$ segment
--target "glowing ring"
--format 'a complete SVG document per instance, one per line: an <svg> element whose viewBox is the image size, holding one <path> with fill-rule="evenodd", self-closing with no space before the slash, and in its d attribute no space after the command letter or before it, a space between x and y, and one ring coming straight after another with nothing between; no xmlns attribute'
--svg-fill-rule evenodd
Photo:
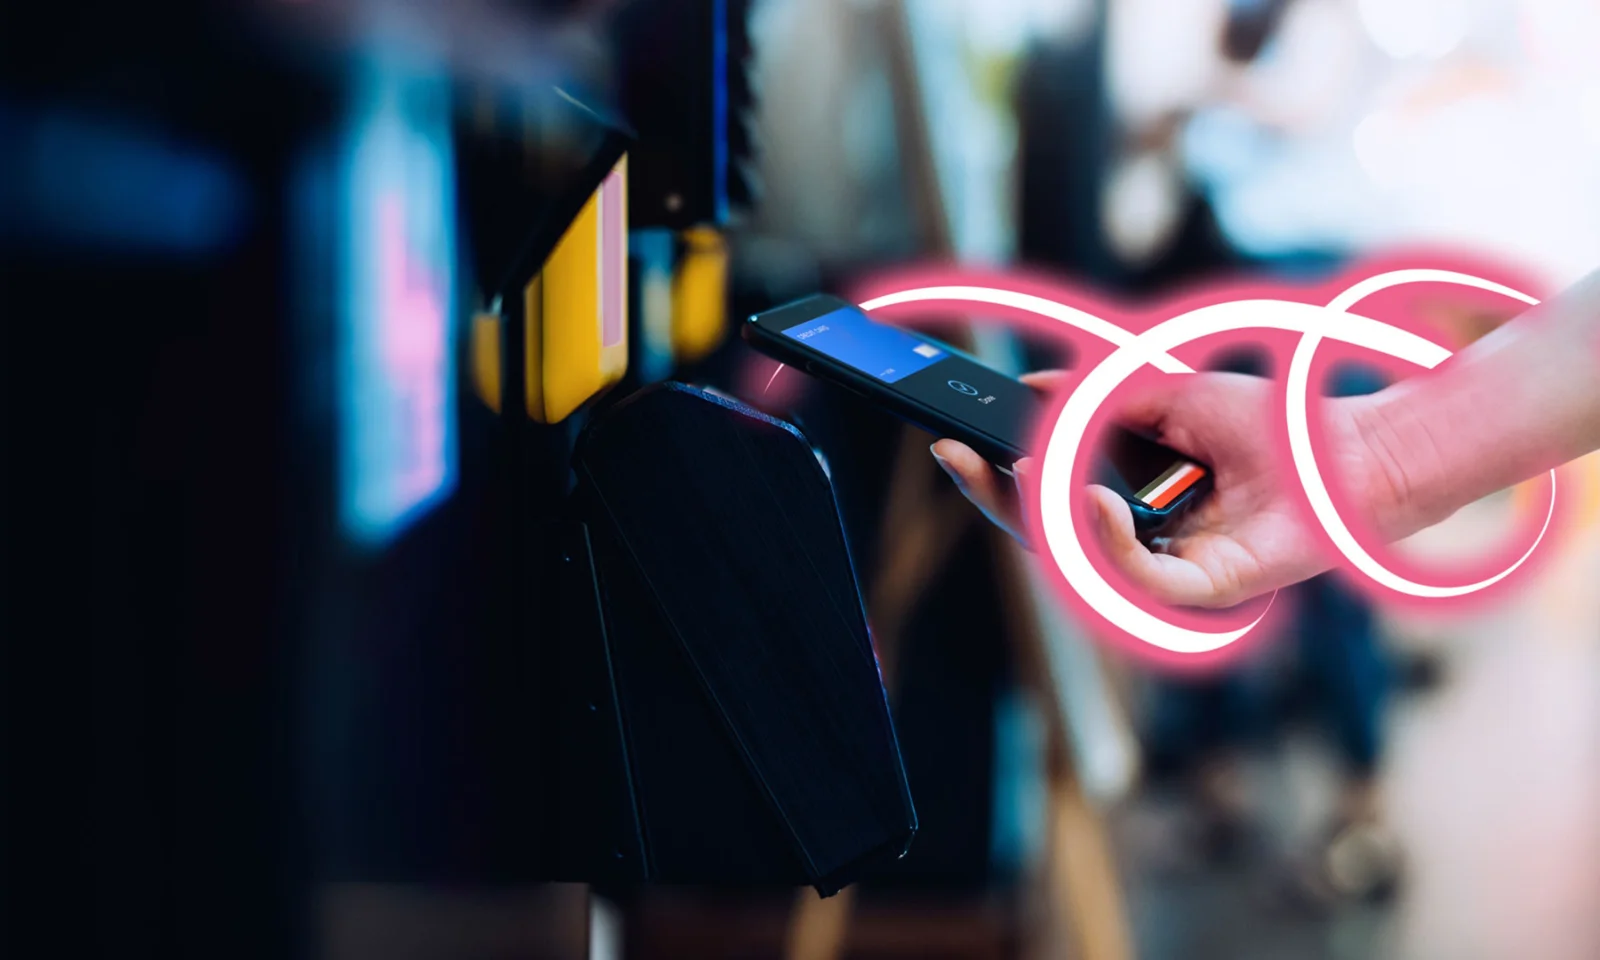
<svg viewBox="0 0 1600 960"><path fill-rule="evenodd" d="M1466 274L1441 270L1399 270L1373 276L1343 291L1326 306L1269 299L1242 300L1204 306L1170 318L1138 334L1089 313L1046 298L989 286L949 285L919 287L873 298L860 305L867 311L918 302L971 302L1025 311L1069 325L1111 343L1116 349L1086 373L1068 398L1052 430L1040 468L1040 518L1046 549L1071 588L1110 624L1147 643L1182 655L1216 651L1242 638L1259 624L1266 611L1244 627L1220 631L1197 630L1173 624L1138 606L1117 591L1094 566L1081 544L1071 506L1069 485L1078 451L1092 417L1120 385L1146 364L1170 374L1195 372L1169 352L1202 337L1246 329L1280 329L1301 334L1287 376L1287 424L1292 458L1314 514L1338 550L1356 570L1374 582L1404 595L1429 598L1459 597L1490 587L1523 565L1544 538L1555 510L1554 470L1549 511L1537 537L1524 555L1498 574L1469 585L1442 587L1415 583L1386 568L1358 544L1335 507L1317 465L1309 429L1309 372L1317 346L1324 338L1339 341L1431 369L1451 355L1449 350L1413 333L1348 311L1373 293L1406 283L1441 282L1474 287L1535 305L1538 300L1510 288Z"/></svg>

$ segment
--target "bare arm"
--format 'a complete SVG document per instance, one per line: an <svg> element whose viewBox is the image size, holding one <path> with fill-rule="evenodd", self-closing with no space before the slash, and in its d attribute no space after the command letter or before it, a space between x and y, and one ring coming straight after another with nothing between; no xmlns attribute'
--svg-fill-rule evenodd
<svg viewBox="0 0 1600 960"><path fill-rule="evenodd" d="M1431 375L1403 381L1372 397L1370 405L1356 414L1359 430L1398 496L1387 510L1376 504L1375 516L1387 537L1400 538L1437 522L1475 500L1600 448L1600 274L1598 270L1550 301L1528 311L1450 359Z"/></svg>
<svg viewBox="0 0 1600 960"><path fill-rule="evenodd" d="M1324 408L1332 456L1357 504L1388 540L1404 538L1484 496L1600 448L1600 277L1600 271L1480 340L1433 371L1369 396L1329 400ZM1216 482L1211 496L1182 520L1162 551L1154 552L1136 539L1128 506L1109 490L1092 486L1089 491L1100 538L1111 560L1134 582L1162 602L1207 607L1226 607L1323 572L1333 562L1299 521L1289 478L1283 477L1265 442L1273 426L1265 382L1228 373L1177 376L1127 414L1169 446L1214 467ZM940 440L934 452L964 492L995 521L1020 534L1023 526L1013 498L978 455L952 440Z"/></svg>

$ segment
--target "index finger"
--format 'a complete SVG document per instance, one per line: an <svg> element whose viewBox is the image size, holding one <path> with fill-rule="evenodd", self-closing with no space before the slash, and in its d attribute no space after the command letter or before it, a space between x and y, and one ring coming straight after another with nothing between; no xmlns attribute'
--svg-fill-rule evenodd
<svg viewBox="0 0 1600 960"><path fill-rule="evenodd" d="M1033 388L1046 391L1053 391L1061 389L1067 385L1070 375L1070 371L1055 369L1037 371L1024 374L1019 377L1020 382Z"/></svg>
<svg viewBox="0 0 1600 960"><path fill-rule="evenodd" d="M930 451L964 496L974 504L992 523L1026 545L1026 532L1022 523L1016 490L1000 480L990 463L966 445L952 439L944 438L932 445Z"/></svg>

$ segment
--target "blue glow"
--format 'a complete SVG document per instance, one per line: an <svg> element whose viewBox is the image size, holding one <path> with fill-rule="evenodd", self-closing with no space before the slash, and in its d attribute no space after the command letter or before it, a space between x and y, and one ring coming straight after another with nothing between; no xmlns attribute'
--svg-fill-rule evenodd
<svg viewBox="0 0 1600 960"><path fill-rule="evenodd" d="M674 233L664 227L632 230L628 237L628 257L637 265L638 271L635 291L638 308L637 371L642 382L651 383L666 379L671 375L674 359L672 339L672 278Z"/></svg>
<svg viewBox="0 0 1600 960"><path fill-rule="evenodd" d="M727 21L728 15L727 0L714 0L713 18L713 115L714 185L716 219L718 223L726 223L729 214L728 181L729 148L728 143L728 103L727 78L728 64Z"/></svg>
<svg viewBox="0 0 1600 960"><path fill-rule="evenodd" d="M56 241L183 254L203 253L219 248L238 236L243 225L247 191L239 178L219 158L119 120L62 110L24 116L0 109L0 141L6 145L0 164L0 232Z"/></svg>
<svg viewBox="0 0 1600 960"><path fill-rule="evenodd" d="M1042 848L1048 806L1045 771L1042 762L1046 748L1044 732L1037 708L1029 699L1014 691L1000 696L994 706L994 748L990 850L992 862L1009 870L1016 870L1026 866L1028 852Z"/></svg>
<svg viewBox="0 0 1600 960"><path fill-rule="evenodd" d="M817 351L885 382L892 383L935 364L949 355L945 351L899 328L874 322L856 307L845 307L785 329L783 333Z"/></svg>
<svg viewBox="0 0 1600 960"><path fill-rule="evenodd" d="M456 480L454 313L455 296L454 177L447 87L441 78L388 63L367 64L355 85L339 213L343 221L342 300L340 323L340 495L342 525L355 541L374 546L390 539L453 491Z"/></svg>
<svg viewBox="0 0 1600 960"><path fill-rule="evenodd" d="M1200 111L1185 125L1180 134L1180 145L1192 173L1209 186L1247 179L1273 160L1273 150L1263 133L1249 117L1234 109L1219 108Z"/></svg>

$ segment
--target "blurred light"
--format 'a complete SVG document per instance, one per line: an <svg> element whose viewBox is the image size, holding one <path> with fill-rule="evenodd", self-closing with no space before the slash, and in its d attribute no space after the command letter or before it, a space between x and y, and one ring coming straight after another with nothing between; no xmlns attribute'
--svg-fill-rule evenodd
<svg viewBox="0 0 1600 960"><path fill-rule="evenodd" d="M1389 188L1398 185L1401 179L1404 148L1402 126L1393 114L1387 111L1379 111L1368 116L1357 124L1352 137L1355 154L1364 172L1380 187Z"/></svg>
<svg viewBox="0 0 1600 960"><path fill-rule="evenodd" d="M1582 97L1581 114L1581 121L1585 135L1591 145L1600 146L1600 86L1591 86L1584 90Z"/></svg>
<svg viewBox="0 0 1600 960"><path fill-rule="evenodd" d="M590 900L590 919L589 956L592 960L620 960L624 957L623 940L625 926L620 910L609 901L599 896L593 896Z"/></svg>
<svg viewBox="0 0 1600 960"><path fill-rule="evenodd" d="M1108 96L1119 118L1133 125L1149 122L1204 97L1211 88L1218 66L1214 38L1221 37L1226 11L1222 0L1189 0L1180 4L1167 0L1116 0L1109 7L1106 46Z"/></svg>
<svg viewBox="0 0 1600 960"><path fill-rule="evenodd" d="M1233 180L1246 176L1270 158L1268 145L1259 127L1240 111L1229 109L1212 109L1199 112L1183 128L1180 139L1181 150L1192 170L1202 179L1213 182Z"/></svg>
<svg viewBox="0 0 1600 960"><path fill-rule="evenodd" d="M671 373L673 365L672 326L673 321L672 280L674 234L664 227L631 231L628 242L629 253L638 270L639 338L637 373L642 382L650 383L666 379Z"/></svg>
<svg viewBox="0 0 1600 960"><path fill-rule="evenodd" d="M341 333L341 513L346 530L358 541L374 545L387 540L451 490L455 478L454 365L451 319L454 302L454 190L447 87L433 78L386 61L367 64L356 81L341 215L346 218Z"/></svg>
<svg viewBox="0 0 1600 960"><path fill-rule="evenodd" d="M1212 184L1218 221L1224 233L1243 252L1256 256L1275 256L1310 251L1332 252L1346 250L1374 239L1392 212L1392 202L1376 193L1348 147L1342 151L1323 141L1282 143L1251 172Z"/></svg>
<svg viewBox="0 0 1600 960"><path fill-rule="evenodd" d="M1048 792L1046 772L1043 761L1047 747L1048 734L1038 706L1031 698L1013 692L1000 696L994 706L994 768L992 785L990 851L991 862L1004 869L1021 872L1029 866L1037 852L1046 847Z"/></svg>
<svg viewBox="0 0 1600 960"><path fill-rule="evenodd" d="M1316 126L1344 113L1353 81L1361 77L1364 58L1369 54L1353 10L1335 2L1307 2L1303 0L1284 11L1275 36L1269 40L1260 58L1249 70L1249 98L1267 112L1300 129Z"/></svg>
<svg viewBox="0 0 1600 960"><path fill-rule="evenodd" d="M1307 61L1287 74L1280 63L1262 61L1248 68L1248 109L1202 109L1184 129L1183 151L1191 173L1210 192L1223 232L1247 254L1284 256L1307 250L1352 251L1399 244L1465 247L1535 266L1553 282L1577 280L1600 261L1600 234L1593 229L1600 206L1600 58L1591 53L1600 39L1600 4L1559 0L1349 2L1341 6L1351 17L1340 30L1368 33L1391 54L1420 57L1452 47L1461 55L1430 62L1320 64L1331 45L1316 35L1338 25L1329 0L1322 16L1309 17L1314 4L1304 4L1306 43L1289 43L1297 32L1286 19L1277 55ZM1323 72L1336 92L1318 112L1306 109L1315 92L1290 74Z"/></svg>
<svg viewBox="0 0 1600 960"><path fill-rule="evenodd" d="M1433 58L1442 57L1461 43L1468 31L1472 13L1468 0L1358 0L1358 9L1361 21L1372 41L1389 56L1399 59L1414 57Z"/></svg>
<svg viewBox="0 0 1600 960"><path fill-rule="evenodd" d="M243 226L247 188L221 159L119 121L63 110L25 117L0 107L0 140L6 147L0 158L0 234L162 253L194 254L214 250L235 239Z"/></svg>
<svg viewBox="0 0 1600 960"><path fill-rule="evenodd" d="M1600 80L1600 58L1595 55L1596 44L1600 42L1600 7L1590 0L1523 0L1518 5L1521 15L1521 33L1527 55L1538 66L1571 82Z"/></svg>
<svg viewBox="0 0 1600 960"><path fill-rule="evenodd" d="M678 362L689 363L704 359L721 343L727 331L728 255L726 241L714 227L702 226L688 229L681 234L683 249L672 285L671 332L673 355Z"/></svg>
<svg viewBox="0 0 1600 960"><path fill-rule="evenodd" d="M1094 27L1099 10L1099 4L1094 0L1031 0L1034 27L1040 35L1062 43L1076 42L1088 35Z"/></svg>
<svg viewBox="0 0 1600 960"><path fill-rule="evenodd" d="M1181 199L1178 174L1162 154L1146 153L1118 165L1112 172L1105 189L1102 216L1105 233L1113 248L1124 261L1135 264L1145 263L1160 252L1171 239L1178 225Z"/></svg>
<svg viewBox="0 0 1600 960"><path fill-rule="evenodd" d="M977 50L1014 54L1024 49L1035 38L1047 38L1059 43L1076 41L1092 25L1096 5L1094 0L961 0L965 8L964 26L968 42Z"/></svg>
<svg viewBox="0 0 1600 960"><path fill-rule="evenodd" d="M713 184L716 222L727 223L729 212L728 173L729 164L728 93L728 20L729 14L727 0L713 0L713 25L712 82L713 92L712 121L714 127L712 137L714 156Z"/></svg>

